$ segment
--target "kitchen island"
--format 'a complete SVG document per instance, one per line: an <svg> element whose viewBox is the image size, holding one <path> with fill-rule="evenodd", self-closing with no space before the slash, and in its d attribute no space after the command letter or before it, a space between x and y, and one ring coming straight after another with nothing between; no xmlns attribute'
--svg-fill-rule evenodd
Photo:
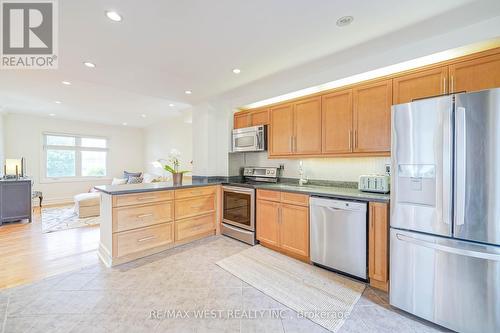
<svg viewBox="0 0 500 333"><path fill-rule="evenodd" d="M216 234L218 230L218 212L220 188L220 181L214 182L205 179L185 182L182 186L169 183L110 185L99 186L95 188L101 192L101 214L100 241L98 253L99 257L108 267L127 262L156 253L160 252L173 247Z"/></svg>

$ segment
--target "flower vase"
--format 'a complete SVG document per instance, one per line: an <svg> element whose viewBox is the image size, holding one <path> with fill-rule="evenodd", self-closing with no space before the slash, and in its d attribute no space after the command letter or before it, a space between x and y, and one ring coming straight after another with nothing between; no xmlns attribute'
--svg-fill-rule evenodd
<svg viewBox="0 0 500 333"><path fill-rule="evenodd" d="M173 178L173 185L176 186L182 185L183 175L183 173L174 173L172 174Z"/></svg>

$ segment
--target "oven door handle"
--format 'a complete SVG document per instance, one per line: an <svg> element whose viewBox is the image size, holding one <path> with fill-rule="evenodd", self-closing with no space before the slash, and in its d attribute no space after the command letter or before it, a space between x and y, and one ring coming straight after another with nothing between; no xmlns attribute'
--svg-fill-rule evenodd
<svg viewBox="0 0 500 333"><path fill-rule="evenodd" d="M222 189L227 192L231 192L243 194L248 194L253 196L255 190L252 188L244 188L229 186L223 186Z"/></svg>

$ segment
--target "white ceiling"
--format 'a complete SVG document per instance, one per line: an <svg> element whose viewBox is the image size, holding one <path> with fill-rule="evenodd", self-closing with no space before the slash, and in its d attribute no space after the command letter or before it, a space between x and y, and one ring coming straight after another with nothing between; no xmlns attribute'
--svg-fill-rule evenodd
<svg viewBox="0 0 500 333"><path fill-rule="evenodd" d="M56 117L119 124L126 122L131 126L143 127L172 115L179 115L184 109L235 88L276 73L343 50L474 2L481 6L493 4L495 0L380 0L376 1L356 0L347 1L337 0L140 0L59 0L60 20L59 70L0 70L0 105L6 112L31 113L45 116L55 112ZM124 21L117 23L105 18L104 11L112 8L123 15ZM348 27L338 28L334 22L343 15L354 15L354 22ZM94 70L82 65L82 61L90 61L98 65ZM241 75L232 74L232 68L241 68ZM72 81L71 87L61 84L62 80ZM193 95L183 94L186 89L193 90ZM56 99L63 103L55 104Z"/></svg>

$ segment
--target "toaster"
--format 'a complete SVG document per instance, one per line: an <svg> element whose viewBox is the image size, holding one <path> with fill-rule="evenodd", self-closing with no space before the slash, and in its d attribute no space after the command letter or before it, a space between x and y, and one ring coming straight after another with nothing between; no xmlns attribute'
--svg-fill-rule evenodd
<svg viewBox="0 0 500 333"><path fill-rule="evenodd" d="M386 193L390 193L390 176L386 175L362 175L359 178L358 189L365 192Z"/></svg>

